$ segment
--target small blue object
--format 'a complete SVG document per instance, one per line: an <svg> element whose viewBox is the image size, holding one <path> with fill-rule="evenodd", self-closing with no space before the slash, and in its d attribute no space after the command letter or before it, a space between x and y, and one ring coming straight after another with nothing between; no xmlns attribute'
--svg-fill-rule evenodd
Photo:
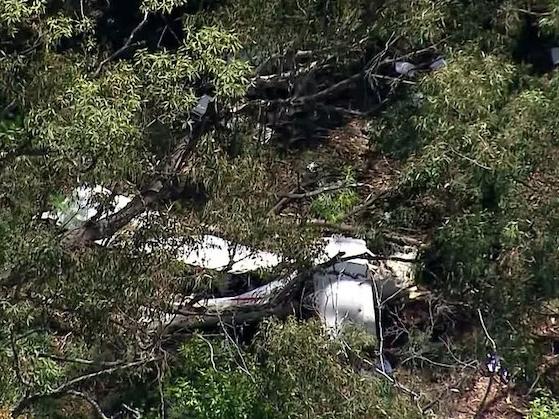
<svg viewBox="0 0 559 419"><path fill-rule="evenodd" d="M500 358L497 354L488 354L486 358L486 362L485 364L488 371L493 374L497 373L501 367Z"/></svg>
<svg viewBox="0 0 559 419"><path fill-rule="evenodd" d="M507 368L503 366L503 359L499 355L495 353L490 353L492 354L487 354L485 365L488 371L493 375L498 374L500 378L503 383L508 383L510 377L509 372Z"/></svg>
<svg viewBox="0 0 559 419"><path fill-rule="evenodd" d="M509 382L509 374L508 370L504 367L501 367L499 374L501 379L505 384Z"/></svg>

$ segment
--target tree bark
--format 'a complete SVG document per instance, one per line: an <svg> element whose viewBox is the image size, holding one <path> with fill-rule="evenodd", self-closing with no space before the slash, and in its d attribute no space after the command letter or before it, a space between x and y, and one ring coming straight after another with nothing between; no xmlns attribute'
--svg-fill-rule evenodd
<svg viewBox="0 0 559 419"><path fill-rule="evenodd" d="M62 239L62 244L64 248L73 250L85 247L96 241L111 237L150 207L162 201L170 198L176 191L176 179L185 163L192 154L200 137L210 128L215 112L208 112L201 120L194 124L190 132L178 145L159 170L159 177L153 180L150 185L132 199L130 203L121 210L104 218L95 221L87 222L83 225L65 233Z"/></svg>

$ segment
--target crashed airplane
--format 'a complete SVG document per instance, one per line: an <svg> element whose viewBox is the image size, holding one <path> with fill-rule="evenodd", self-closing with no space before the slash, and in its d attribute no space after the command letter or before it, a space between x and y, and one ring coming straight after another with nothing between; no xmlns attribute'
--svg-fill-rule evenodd
<svg viewBox="0 0 559 419"><path fill-rule="evenodd" d="M379 258L368 249L364 240L340 236L323 237L318 243L320 251L313 261L311 273L313 289L305 295L305 301L320 318L330 333L336 336L348 322L359 325L375 336L378 304L391 299L404 291L408 293L414 290L414 262L417 256L417 248L405 246L387 258ZM143 250L148 253L166 248L173 249L177 259L188 265L223 272L231 276L270 270L287 261L280 255L243 246L214 235L202 235L185 238L177 237L156 245L145 245ZM131 199L122 195L115 195L100 186L91 187L82 186L74 191L55 212L46 212L41 215L42 220L54 220L57 225L67 229L74 228L94 217L103 218L124 208ZM218 317L235 311L254 312L281 304L280 296L284 294L306 274L294 271L286 276L234 296L204 299L188 305L204 315ZM148 327L152 329L156 327L171 330L193 327L193 314L181 313L181 308L194 298L189 296L181 296L180 301L173 303L171 312L161 314L150 312L144 316ZM98 245L111 246L110 241L98 241ZM110 203L103 209L99 202L104 199ZM135 223L142 226L142 216Z"/></svg>

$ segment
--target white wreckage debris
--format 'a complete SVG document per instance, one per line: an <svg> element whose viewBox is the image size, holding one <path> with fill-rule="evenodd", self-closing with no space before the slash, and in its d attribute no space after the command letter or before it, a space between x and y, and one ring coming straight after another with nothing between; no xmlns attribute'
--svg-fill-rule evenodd
<svg viewBox="0 0 559 419"><path fill-rule="evenodd" d="M418 255L415 247L404 247L389 257L378 258L368 249L364 240L340 236L324 237L319 243L319 251L313 262L316 268L312 274L313 289L307 299L329 331L336 336L348 322L360 325L371 334L376 334L376 302L390 300L405 290L409 294L414 292L414 261ZM229 275L239 275L259 271L268 271L287 261L279 255L233 243L214 235L170 238L162 243L145 245L144 250L148 253L160 250L172 250L177 259L189 265L207 269L225 272ZM40 218L54 220L58 225L67 228L74 228L94 217L103 218L123 208L132 198L114 194L98 185L92 188L81 186L54 212L44 212ZM298 276L298 272L294 271L284 277L235 296L204 299L189 307L218 315L220 312L243 308L257 308L267 306L277 294L289 287ZM162 327L169 329L181 328L189 324L191 316L180 314L180 310L184 303L194 297L183 296L182 301L174 304L174 312L161 315L146 312L145 320L149 328ZM109 202L104 206L97 204L99 197ZM110 241L104 241L97 244L110 245Z"/></svg>
<svg viewBox="0 0 559 419"><path fill-rule="evenodd" d="M313 274L313 290L307 299L331 333L338 334L346 323L355 323L361 325L371 334L376 334L376 301L384 301L392 298L401 291L414 288L414 270L413 262L417 255L416 249L409 247L393 255L399 260L374 260L375 256L368 249L364 240L340 236L323 237L320 254L313 261L315 266L320 267ZM284 261L281 257L268 252L251 250L244 246L240 246L215 236L208 235L199 237L195 245L184 245L177 254L177 258L188 264L205 268L224 271L232 275L272 269ZM218 313L236 308L255 308L267 306L277 294L288 287L297 276L297 271L283 278L272 281L262 286L236 296L204 299L189 307L196 309L205 309L210 312ZM187 327L191 320L190 316L179 314L184 301L175 305L176 313L167 315L160 319L160 324L170 329Z"/></svg>
<svg viewBox="0 0 559 419"><path fill-rule="evenodd" d="M394 63L394 70L400 75L414 78L416 74L416 70L417 66L409 62L405 61L399 61Z"/></svg>
<svg viewBox="0 0 559 419"><path fill-rule="evenodd" d="M559 47L554 47L550 49L550 58L553 66L558 66L559 64Z"/></svg>
<svg viewBox="0 0 559 419"><path fill-rule="evenodd" d="M447 64L446 60L442 56L438 56L427 65L423 64L416 65L408 61L394 61L394 70L398 75L406 77L413 78L417 75L418 71L427 70L436 71L440 70L446 66Z"/></svg>
<svg viewBox="0 0 559 419"><path fill-rule="evenodd" d="M106 200L107 214L101 214L101 218L121 210L131 201L131 198L121 195L115 195L113 198L111 191L98 185L92 188L84 186L80 186L74 190L70 198L66 198L60 204L56 205L56 212L43 212L40 219L47 220L55 220L58 225L68 229L73 229L78 227L87 221L98 216L99 211L103 211L102 206L102 202Z"/></svg>

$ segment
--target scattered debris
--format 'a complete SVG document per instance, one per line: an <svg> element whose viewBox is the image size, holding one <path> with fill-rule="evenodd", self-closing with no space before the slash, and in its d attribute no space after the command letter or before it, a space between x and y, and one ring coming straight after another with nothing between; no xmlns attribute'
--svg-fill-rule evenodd
<svg viewBox="0 0 559 419"><path fill-rule="evenodd" d="M318 168L318 164L316 162L312 161L307 166L307 170L312 173L314 173L316 172Z"/></svg>
<svg viewBox="0 0 559 419"><path fill-rule="evenodd" d="M509 373L507 368L503 364L503 359L497 353L492 353L487 355L485 363L485 366L488 372L492 375L497 375L505 385L509 382Z"/></svg>
<svg viewBox="0 0 559 419"><path fill-rule="evenodd" d="M464 384L459 386L453 393L452 400L445 400L445 417L452 419L472 419L478 414L479 419L520 419L526 417L525 412L522 411L525 406L525 397L508 386L491 379L477 372L466 380ZM478 413L479 407L482 403L485 400L483 412Z"/></svg>
<svg viewBox="0 0 559 419"><path fill-rule="evenodd" d="M395 72L403 76L409 77L413 77L416 75L416 71L417 66L409 62L403 61L398 61L394 63L394 68Z"/></svg>
<svg viewBox="0 0 559 419"><path fill-rule="evenodd" d="M555 66L559 65L559 47L554 47L550 49L550 55L552 63Z"/></svg>
<svg viewBox="0 0 559 419"><path fill-rule="evenodd" d="M313 273L313 290L306 300L316 312L332 335L337 335L347 323L361 324L370 334L376 335L375 288L379 290L379 297L383 300L391 298L404 289L413 289L413 263L417 253L412 249L406 249L407 253L399 253L398 257L406 258L411 262L387 260L373 262L366 257L376 258L367 248L363 240L340 236L322 238L322 250L314 260L314 266L322 266ZM184 248L180 253L186 256L187 263L209 269L227 269L228 274L240 274L274 267L285 261L280 257L267 252L250 250L243 246L235 245L219 238L205 236L198 246ZM232 297L210 298L197 302L195 308L216 311L250 306L253 310L267 306L275 295L290 286L300 273L293 271L290 275L249 291ZM170 315L160 322L172 328L180 327L189 322L188 316ZM218 249L208 247L207 243L216 243L220 245ZM181 302L176 304L175 309L180 311ZM227 253L228 249L236 249L233 253ZM345 260L336 262L340 257Z"/></svg>
<svg viewBox="0 0 559 419"><path fill-rule="evenodd" d="M207 95L203 95L199 100L197 104L191 112L192 115L198 120L202 119L202 117L206 114L208 107L210 103L214 102L215 98L211 96Z"/></svg>
<svg viewBox="0 0 559 419"><path fill-rule="evenodd" d="M56 221L57 225L62 226L67 229L77 228L85 222L95 217L102 218L119 211L127 205L131 200L131 198L121 195L112 196L112 191L97 185L92 188L87 186L81 186L75 189L72 193L71 198L66 198L62 203L58 205L55 212L46 212L42 213L40 218L43 220L51 219ZM104 200L108 203L104 206L100 203ZM99 211L104 212L99 215Z"/></svg>
<svg viewBox="0 0 559 419"><path fill-rule="evenodd" d="M429 66L429 67L432 71L436 71L441 69L445 67L447 64L446 60L441 56L438 56Z"/></svg>

